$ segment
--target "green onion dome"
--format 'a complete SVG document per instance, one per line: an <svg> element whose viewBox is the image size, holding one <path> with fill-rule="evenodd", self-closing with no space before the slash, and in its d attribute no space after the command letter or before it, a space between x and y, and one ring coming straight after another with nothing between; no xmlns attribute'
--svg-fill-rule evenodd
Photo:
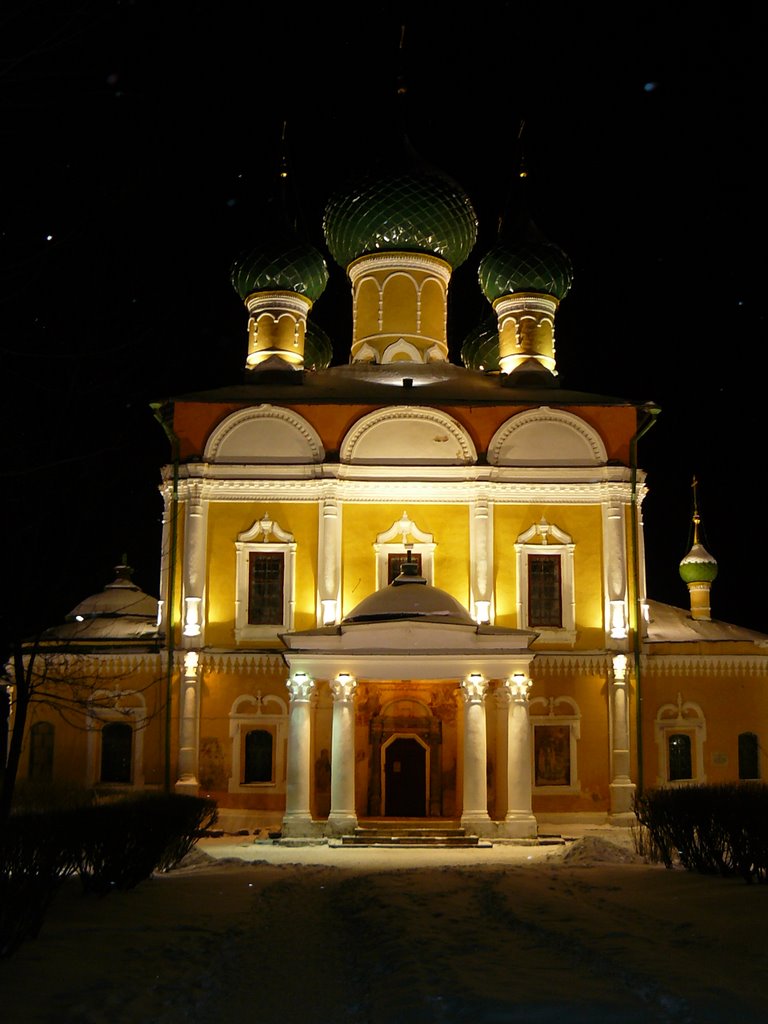
<svg viewBox="0 0 768 1024"><path fill-rule="evenodd" d="M287 291L305 295L314 302L318 299L325 289L328 279L328 269L322 254L313 246L289 232L283 232L274 239L244 252L234 260L230 273L233 286L243 300L253 293L267 291Z"/></svg>
<svg viewBox="0 0 768 1024"><path fill-rule="evenodd" d="M697 541L692 547L687 555L680 561L679 573L684 583L701 583L714 581L718 573L718 565L714 557Z"/></svg>
<svg viewBox="0 0 768 1024"><path fill-rule="evenodd" d="M526 239L518 241L504 240L498 243L488 252L479 265L478 276L481 288L487 299L492 302L498 298L518 292L530 292L551 295L561 301L570 289L573 276L571 262L562 249L542 237L537 240Z"/></svg>
<svg viewBox="0 0 768 1024"><path fill-rule="evenodd" d="M464 262L474 246L477 235L477 217L469 197L453 179L422 161L406 142L399 165L387 171L365 175L330 198L325 209L323 224L326 242L334 260L346 269L358 257L379 252L421 252L441 257L454 268Z"/></svg>
<svg viewBox="0 0 768 1024"><path fill-rule="evenodd" d="M473 329L467 336L461 348L461 359L466 368L474 370L497 370L499 366L499 344L498 323L495 316L487 319Z"/></svg>
<svg viewBox="0 0 768 1024"><path fill-rule="evenodd" d="M329 367L333 357L333 350L332 343L328 335L316 324L308 319L306 325L304 344L304 366L308 369L325 369Z"/></svg>

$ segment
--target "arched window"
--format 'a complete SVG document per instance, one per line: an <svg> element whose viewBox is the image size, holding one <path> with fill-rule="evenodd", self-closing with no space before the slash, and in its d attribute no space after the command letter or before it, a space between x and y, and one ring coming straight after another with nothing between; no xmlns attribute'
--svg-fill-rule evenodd
<svg viewBox="0 0 768 1024"><path fill-rule="evenodd" d="M758 737L755 733L747 732L738 735L738 767L740 780L755 780L760 778Z"/></svg>
<svg viewBox="0 0 768 1024"><path fill-rule="evenodd" d="M30 730L29 779L40 782L51 781L53 776L54 724L42 721L34 724Z"/></svg>
<svg viewBox="0 0 768 1024"><path fill-rule="evenodd" d="M273 736L271 732L263 729L255 729L247 732L245 739L245 749L243 783L256 783L271 782L273 778Z"/></svg>
<svg viewBox="0 0 768 1024"><path fill-rule="evenodd" d="M104 725L101 731L101 764L100 781L106 783L131 783L133 729L130 725L123 723L109 723Z"/></svg>
<svg viewBox="0 0 768 1024"><path fill-rule="evenodd" d="M693 778L691 748L691 739L689 735L680 733L673 733L668 736L669 781L689 780Z"/></svg>

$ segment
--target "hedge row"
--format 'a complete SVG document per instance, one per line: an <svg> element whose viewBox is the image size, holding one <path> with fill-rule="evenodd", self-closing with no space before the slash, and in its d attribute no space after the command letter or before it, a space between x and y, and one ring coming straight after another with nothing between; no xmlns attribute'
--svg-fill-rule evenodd
<svg viewBox="0 0 768 1024"><path fill-rule="evenodd" d="M170 794L147 796L115 802L51 812L13 815L0 829L0 957L8 957L24 940L38 935L46 912L56 892L65 879L79 874L84 891L103 895L114 889L129 890L158 870L167 870L179 862L192 847L201 833L210 828L216 818L216 803L202 798Z"/></svg>
<svg viewBox="0 0 768 1024"><path fill-rule="evenodd" d="M639 824L645 832L638 841L644 845L643 851L669 868L677 861L688 870L725 876L741 876L748 882L766 882L768 878L768 785L760 783L691 786L650 790L635 799L635 811Z"/></svg>

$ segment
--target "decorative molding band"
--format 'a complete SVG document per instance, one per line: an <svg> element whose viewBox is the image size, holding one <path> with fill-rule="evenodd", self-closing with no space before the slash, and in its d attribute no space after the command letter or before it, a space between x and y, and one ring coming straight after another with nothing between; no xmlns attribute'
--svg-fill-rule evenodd
<svg viewBox="0 0 768 1024"><path fill-rule="evenodd" d="M768 649L763 656L747 654L743 655L665 655L657 656L645 654L641 656L641 667L643 672L649 675L694 676L720 677L725 675L751 677L768 677Z"/></svg>
<svg viewBox="0 0 768 1024"><path fill-rule="evenodd" d="M474 467L419 467L419 479L403 478L404 470L398 467L389 475L374 467L342 467L346 470L373 469L368 479L360 478L363 474L343 472L333 479L313 471L322 467L291 467L290 479L285 476L270 477L267 467L249 467L260 472L219 475L217 479L208 478L202 485L203 500L262 502L266 501L316 502L331 495L339 502L361 503L462 504L482 497L496 504L608 505L618 502L628 505L632 502L630 481L546 479L536 480L492 480L473 472ZM179 501L187 501L192 481L180 479L178 489ZM162 486L163 498L170 500L172 483L167 479ZM643 485L637 490L641 500L646 493ZM309 470L299 476L294 470L299 468Z"/></svg>
<svg viewBox="0 0 768 1024"><path fill-rule="evenodd" d="M206 651L201 654L201 664L204 669L229 674L235 674L246 673L250 674L282 672L287 677L288 671L284 660L279 652L252 651L248 652L216 651Z"/></svg>
<svg viewBox="0 0 768 1024"><path fill-rule="evenodd" d="M535 685L538 676L567 675L598 675L607 678L612 668L612 656L608 653L581 654L577 652L561 654L562 653L536 653L530 669L530 675Z"/></svg>
<svg viewBox="0 0 768 1024"><path fill-rule="evenodd" d="M452 270L450 265L438 257L422 253L388 253L370 254L360 257L348 266L347 273L351 284L354 285L359 279L368 275L415 270L440 278L447 289L451 276Z"/></svg>

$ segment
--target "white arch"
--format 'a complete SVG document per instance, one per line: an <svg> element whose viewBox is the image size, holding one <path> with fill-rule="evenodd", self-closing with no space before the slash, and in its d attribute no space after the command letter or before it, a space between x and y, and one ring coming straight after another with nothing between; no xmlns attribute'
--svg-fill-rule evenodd
<svg viewBox="0 0 768 1024"><path fill-rule="evenodd" d="M207 462L246 464L301 464L322 462L325 454L321 439L309 422L291 410L266 404L257 407L240 410L230 415L214 429L205 446L204 458Z"/></svg>
<svg viewBox="0 0 768 1024"><path fill-rule="evenodd" d="M364 416L355 423L342 442L340 454L341 462L362 464L439 465L468 465L477 462L477 453L472 440L455 419L437 410L420 407L387 407Z"/></svg>
<svg viewBox="0 0 768 1024"><path fill-rule="evenodd" d="M488 447L488 461L492 466L591 466L605 464L607 460L605 445L597 432L581 418L571 413L546 407L520 413L507 420L494 434Z"/></svg>

